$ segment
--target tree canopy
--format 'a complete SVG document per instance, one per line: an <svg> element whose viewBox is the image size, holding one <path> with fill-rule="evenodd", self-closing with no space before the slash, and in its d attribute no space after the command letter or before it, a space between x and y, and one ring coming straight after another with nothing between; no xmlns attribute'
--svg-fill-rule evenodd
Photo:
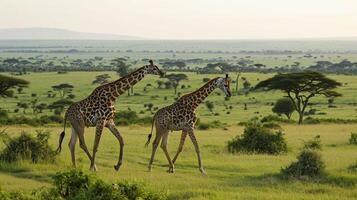
<svg viewBox="0 0 357 200"><path fill-rule="evenodd" d="M181 74L171 74L165 75L165 78L170 79L168 80L172 83L171 84L174 88L174 92L176 95L177 91L177 88L179 84L179 82L183 80L187 80L188 78L186 74L185 74L179 73Z"/></svg>
<svg viewBox="0 0 357 200"><path fill-rule="evenodd" d="M11 89L27 87L29 83L29 82L25 80L12 77L1 75L0 76L0 97L12 97L14 92Z"/></svg>
<svg viewBox="0 0 357 200"><path fill-rule="evenodd" d="M324 75L318 72L309 71L290 73L282 74L278 74L273 77L266 80L259 82L254 89L258 89L262 88L266 90L280 90L287 94L287 97L293 101L295 109L299 114L299 123L300 125L303 121L304 112L309 100L313 97L318 95L322 95L326 97L336 97L341 96L341 94L332 90L342 85L342 84L332 79L328 78Z"/></svg>

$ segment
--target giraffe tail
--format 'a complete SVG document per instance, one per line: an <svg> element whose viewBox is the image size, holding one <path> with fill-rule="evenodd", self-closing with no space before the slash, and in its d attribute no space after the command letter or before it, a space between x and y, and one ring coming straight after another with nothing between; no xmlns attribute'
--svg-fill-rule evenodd
<svg viewBox="0 0 357 200"><path fill-rule="evenodd" d="M67 118L67 114L66 113L64 120L64 128L59 137L59 143L58 147L56 151L58 153L60 153L62 148L62 143L65 135L65 131Z"/></svg>
<svg viewBox="0 0 357 200"><path fill-rule="evenodd" d="M146 143L145 146L146 148L148 146L152 137L152 134L155 120L156 116L156 113L153 118L152 123L151 131L148 135L148 138Z"/></svg>

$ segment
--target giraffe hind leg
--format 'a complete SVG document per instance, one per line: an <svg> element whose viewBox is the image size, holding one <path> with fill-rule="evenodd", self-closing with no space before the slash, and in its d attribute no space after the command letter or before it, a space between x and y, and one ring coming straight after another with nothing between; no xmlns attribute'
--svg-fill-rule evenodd
<svg viewBox="0 0 357 200"><path fill-rule="evenodd" d="M76 132L75 131L75 130L72 126L72 128L71 132L72 130L70 141L68 145L71 153L71 155L72 164L75 168L76 166L75 151L75 147L77 140L78 137Z"/></svg>
<svg viewBox="0 0 357 200"><path fill-rule="evenodd" d="M163 134L162 138L161 147L164 152L169 164L169 168L168 173L174 173L174 165L170 157L167 149L168 137L169 132L167 131L166 130Z"/></svg>
<svg viewBox="0 0 357 200"><path fill-rule="evenodd" d="M92 157L88 150L88 149L85 142L84 135L84 124L79 122L74 122L76 123L72 123L72 125L79 139L80 147L86 154L90 161L92 160Z"/></svg>
<svg viewBox="0 0 357 200"><path fill-rule="evenodd" d="M154 160L155 154L159 144L162 137L162 130L161 132L160 128L156 127L156 135L154 140L152 144L152 152L151 157L149 163L148 170L151 171L152 169L152 164Z"/></svg>

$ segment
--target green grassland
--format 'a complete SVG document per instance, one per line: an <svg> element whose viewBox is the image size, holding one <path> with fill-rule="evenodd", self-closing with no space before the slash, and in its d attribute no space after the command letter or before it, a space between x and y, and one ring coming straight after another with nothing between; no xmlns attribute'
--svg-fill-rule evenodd
<svg viewBox="0 0 357 200"><path fill-rule="evenodd" d="M236 125L253 117L261 117L272 113L272 103L285 94L278 91L266 92L250 92L246 95L242 94L232 96L229 100L225 100L223 93L217 89L205 100L214 102L213 114L203 104L196 110L201 122L209 122L216 120L227 124L226 130L222 129L196 130L196 134L201 149L203 164L208 175L205 177L201 175L197 167L197 160L192 143L187 140L183 151L176 164L176 173L167 174L168 164L162 150L158 149L152 173L147 172L147 166L152 147L145 148L144 145L151 127L135 125L118 127L125 140L124 164L118 173L114 171L113 166L117 162L119 145L114 136L105 128L97 156L98 176L108 182L114 182L122 180L142 181L154 190L167 191L170 199L357 199L357 173L348 171L348 167L357 162L357 146L347 144L351 132L356 132L356 124L330 124L306 125L282 124L289 149L286 154L275 156L268 155L240 154L232 155L226 151L227 141L242 133L244 127ZM91 83L97 75L107 73L113 81L118 78L116 72L69 72L63 75L53 72L35 73L31 72L17 77L30 81L29 88L25 88L22 94L15 94L17 98L1 99L0 109L8 110L10 115L23 115L30 117L36 117L29 108L25 114L21 111L14 113L17 102L29 102L34 99L30 94L37 93L38 102L49 104L60 99L58 94L56 98L47 98L47 93L54 84L67 83L74 85L75 101L81 100L90 94L96 86ZM51 184L51 176L57 172L71 168L69 149L65 145L55 164L42 163L32 164L25 162L13 164L0 163L0 187L6 190L20 190L29 192L34 189ZM322 155L328 175L327 179L319 182L310 181L284 180L278 176L279 170L293 162L304 141L311 139L320 134L323 146ZM174 89L158 89L156 81L161 79L157 76L149 75L133 87L135 95L129 96L125 94L119 97L115 105L117 110L134 110L142 117L153 116L153 112L145 110L144 103L153 103L154 107L160 108L175 102ZM337 91L344 95L334 100L335 108L329 108L327 98L317 97L312 99L313 106L308 106L307 110L313 108L318 110L314 118L324 118L357 119L357 77L352 75L339 75L329 74L328 77L335 79L343 84ZM302 55L251 55L226 53L220 54L175 53L175 58L221 58L233 63L247 56L256 63L262 63L269 67L290 65L297 61L303 66L308 66L319 60L326 60L337 62L346 59L357 62L357 54L317 54L310 58L306 58ZM144 53L116 52L63 54L57 53L42 53L46 60L65 57L69 60L79 58L92 58L96 56L103 56L106 62L115 57L129 56L131 60L140 59L133 67L142 67L141 58L173 58L173 53ZM37 127L19 125L0 128L6 130L12 137L24 131L34 134L35 130L47 130L51 132L50 144L55 148L58 141L58 135L62 130L62 126L52 125ZM213 78L224 74L200 74L186 72L188 79L181 82L178 91L182 95L193 91L203 85L203 78ZM245 77L254 87L257 82L273 76L275 74L249 73L242 73L240 77ZM89 173L89 161L77 144L76 150L78 167ZM174 157L181 133L171 132L168 146L171 157ZM22 53L0 52L0 58L17 57L29 57L38 55L38 53ZM87 143L90 149L94 138L94 128L88 128L85 133ZM64 143L68 143L70 135L68 128ZM239 78L239 89L241 92L243 81ZM41 114L36 115L52 114L48 109ZM232 80L236 78L236 73L230 73ZM202 66L187 65L191 67L201 67L207 65L203 62ZM235 83L230 86L235 94ZM1 142L0 150L5 146ZM249 108L244 111L244 104ZM294 112L293 119L298 118ZM0 73L7 75L11 73Z"/></svg>
<svg viewBox="0 0 357 200"><path fill-rule="evenodd" d="M237 126L229 126L228 130L216 129L205 131L196 131L197 138L201 149L203 163L208 176L202 176L197 167L197 160L192 143L188 140L176 164L176 171L173 175L166 172L168 168L167 161L161 149L158 149L152 173L147 171L147 166L152 147L145 148L144 144L150 127L131 126L127 127L119 127L125 140L125 146L124 163L118 173L114 171L113 166L117 161L118 149L118 143L107 129L103 133L97 157L98 176L109 182L115 182L119 180L127 180L144 182L154 190L167 191L170 199L305 199L357 199L357 178L355 173L350 172L346 169L356 161L357 153L357 146L349 145L348 140L350 132L355 130L355 125L328 125L287 125L283 126L289 149L288 153L277 156L265 155L229 154L226 149L226 142L238 134L242 133L243 127ZM55 164L31 164L27 163L15 164L0 164L0 184L3 189L29 191L38 187L50 185L51 176L58 171L70 168L70 157L69 150L65 147ZM302 142L315 136L320 133L323 146L322 157L329 175L327 179L320 182L289 180L282 180L277 175L281 168L294 161L297 153L302 146ZM83 151L77 146L76 151L78 167L89 173L89 162ZM177 131L170 133L168 149L172 157L176 151L180 135ZM57 146L57 135L63 129L58 127L41 127L41 129L51 131L51 137L50 142L53 146ZM21 131L34 132L37 128L22 126L10 126L6 131L12 135ZM88 128L85 133L88 146L91 148L94 137L94 128ZM68 143L70 133L67 133L64 143Z"/></svg>
<svg viewBox="0 0 357 200"><path fill-rule="evenodd" d="M197 112L199 117L203 121L207 122L217 120L229 124L236 124L242 121L246 121L252 117L257 116L263 116L271 114L271 104L284 95L284 94L278 91L266 92L251 92L247 95L242 95L234 96L226 101L222 92L218 88L206 99L215 103L215 107L212 112L220 114L218 116L213 114L203 105L199 107ZM12 115L18 101L30 102L35 97L31 97L31 93L37 93L38 102L49 104L54 101L60 99L59 95L55 98L47 98L47 91L52 90L51 86L62 83L68 83L74 85L74 90L73 92L76 96L75 100L80 100L88 96L97 85L91 85L96 75L107 73L114 79L118 78L115 72L70 72L66 74L59 74L52 72L47 73L32 73L20 76L20 78L30 81L29 87L24 90L23 94L16 94L19 99L11 98L2 100L1 108L9 110ZM157 85L156 81L160 79L159 76L149 75L140 82L134 86L134 96L121 95L116 102L116 108L119 110L126 110L129 108L137 112L144 111L141 116L152 116L152 113L144 108L143 104L148 103L153 103L154 107L160 108L175 102L174 89L157 89ZM327 99L323 97L316 97L310 102L318 104L311 107L327 114L323 115L315 115L312 117L321 118L334 118L357 119L356 110L356 103L357 95L356 91L357 85L357 81L356 76L342 75L328 75L328 77L335 79L343 83L343 86L337 89L343 96L335 99L336 108L328 108ZM205 83L201 80L205 77L211 78L224 75L216 74L207 75L191 73L187 73L188 79L181 82L178 91L182 95L193 91L200 87ZM243 73L240 77L246 77L249 82L254 86L259 81L273 76L275 74ZM26 115L33 116L31 109L27 109ZM242 80L239 80L239 90L242 90ZM235 80L236 74L231 73L230 76ZM226 109L226 106L233 106L232 110ZM231 85L233 92L235 89L235 83ZM248 110L244 110L245 102L248 106ZM44 114L49 114L49 110L45 110ZM16 115L23 115L22 110ZM181 89L181 85L185 85L185 89ZM298 117L294 113L293 118ZM151 87L146 85L151 83ZM142 90L146 87L146 91ZM167 100L163 99L167 96ZM229 110L230 114L226 114Z"/></svg>

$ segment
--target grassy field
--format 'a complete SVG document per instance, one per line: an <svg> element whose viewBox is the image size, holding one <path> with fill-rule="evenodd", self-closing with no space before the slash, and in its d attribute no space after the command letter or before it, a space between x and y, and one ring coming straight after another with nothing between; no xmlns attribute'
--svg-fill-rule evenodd
<svg viewBox="0 0 357 200"><path fill-rule="evenodd" d="M167 161L161 149L158 149L152 173L147 172L147 166L152 147L143 148L150 127L132 126L119 128L123 135L126 143L125 148L124 163L119 172L114 172L113 165L117 162L118 144L108 130L104 130L97 157L98 176L109 182L114 182L120 180L127 180L142 181L155 190L167 190L170 199L304 199L357 199L357 175L348 171L348 167L357 161L357 146L349 145L348 140L350 132L357 130L355 125L323 125L306 125L302 126L292 125L283 126L289 149L288 153L277 156L264 155L230 154L226 151L226 142L243 131L243 127L237 126L229 126L228 130L214 129L206 131L196 131L197 138L201 149L203 162L208 176L202 177L197 168L197 160L192 143L188 140L185 145L184 149L176 164L176 172L172 174L165 173L168 168ZM31 164L27 163L15 164L0 164L0 186L6 190L15 190L30 191L38 187L50 185L51 176L58 171L70 168L70 157L69 150L65 146L56 164ZM329 175L327 180L318 182L283 180L277 176L281 168L294 161L297 153L302 146L302 142L315 136L320 133L323 146L322 155ZM80 168L89 173L89 162L83 151L77 146L76 150L77 162ZM176 151L180 135L177 131L170 134L168 149L172 157ZM14 136L22 131L33 132L39 128L20 126L8 127L7 132ZM41 129L51 131L51 137L50 142L53 146L57 146L57 135L63 129L55 127L41 127ZM94 137L94 128L86 129L86 136L87 144L91 148ZM67 132L64 143L68 143L70 133Z"/></svg>
<svg viewBox="0 0 357 200"><path fill-rule="evenodd" d="M241 121L245 121L255 116L263 116L271 114L272 103L285 95L279 91L267 92L251 92L247 95L233 96L230 100L226 101L222 92L217 88L206 100L214 102L215 106L212 112L220 114L217 116L212 113L202 104L198 109L198 115L201 120L207 122L217 120L229 124L236 124ZM66 74L58 74L54 72L48 73L32 73L18 77L30 81L29 88L25 89L23 94L16 94L18 99L13 98L3 99L4 104L0 105L0 107L9 111L12 116L17 103L21 101L30 102L33 98L38 98L38 102L49 104L54 101L60 99L59 95L55 98L47 98L47 91L52 90L51 86L63 83L68 83L74 86L73 94L76 96L74 100L80 100L88 96L97 85L91 85L96 75L107 73L111 76L113 80L118 76L113 72L70 72ZM143 111L142 116L152 116L152 113L144 108L143 104L148 103L153 103L154 107L160 108L174 102L176 97L173 89L157 89L156 81L160 78L153 75L149 75L140 82L134 86L134 92L137 96L131 96L123 95L118 98L116 105L117 110L125 110L129 108L137 112ZM326 113L312 116L318 118L334 118L357 119L356 110L357 109L355 100L357 96L356 90L357 86L357 81L356 76L342 75L329 75L327 76L341 82L344 85L336 90L344 96L335 99L335 104L336 108L328 108L327 98L319 97L313 98L311 102L318 104L311 107L309 106L307 110L312 108L317 109L317 113ZM192 73L187 73L188 79L181 82L178 91L182 95L193 91L200 87L204 84L202 80L205 76L211 78L224 75L217 74L209 75L204 75ZM272 77L275 74L247 73L243 73L240 77L245 77L253 86L259 81ZM33 116L31 109L27 109L26 114L31 117ZM241 90L243 81L239 79L239 90ZM234 81L237 74L232 73L230 75ZM235 90L235 84L232 84L230 89ZM50 110L45 110L43 114L49 114ZM31 97L32 92L38 95L36 97ZM232 110L226 109L227 106L233 106ZM244 104L247 104L248 110L244 110ZM17 115L23 115L22 109ZM184 89L180 88L182 84L186 87ZM298 117L296 113L292 117L294 118ZM147 91L143 91L145 86ZM168 79L160 79L165 81ZM167 96L167 100L163 99ZM230 114L226 114L229 110Z"/></svg>
<svg viewBox="0 0 357 200"><path fill-rule="evenodd" d="M285 94L278 91L268 92L251 92L247 95L241 94L225 100L224 95L218 89L205 100L214 102L213 114L203 104L199 107L197 112L201 122L209 122L216 120L227 124L227 130L220 129L198 130L196 132L202 154L203 164L208 175L203 178L197 168L197 160L192 143L187 140L184 150L176 164L176 174L167 174L168 165L162 150L158 149L153 171L149 173L147 169L151 148L143 148L150 130L149 126L132 125L119 128L125 140L124 164L118 173L114 171L113 166L117 161L118 153L118 143L108 130L104 131L97 157L98 176L108 182L127 180L145 182L151 189L167 191L170 199L333 199L357 199L357 173L348 171L348 167L357 162L357 146L349 145L348 140L351 132L356 132L356 124L326 124L297 126L292 124L283 126L289 149L288 153L277 156L265 155L231 154L226 151L227 141L242 133L244 127L237 126L238 122L246 121L255 116L265 116L272 113L272 103ZM17 77L30 81L29 87L21 94L16 94L17 98L1 99L0 108L8 110L11 115L24 115L28 117L35 117L31 109L14 113L17 102L29 102L35 98L41 103L49 104L61 98L48 98L47 93L54 84L67 83L74 85L75 101L81 100L90 94L97 85L92 85L95 76L106 73L110 75L112 80L117 78L116 72L69 72L65 74L58 74L54 72L31 73ZM14 164L8 164L0 163L0 187L6 190L20 190L29 192L37 188L51 185L51 176L57 172L71 168L69 149L65 146L56 163L52 164L31 164L26 162ZM288 165L295 160L303 142L312 138L320 134L323 145L322 158L325 163L328 174L327 179L319 182L291 180L283 180L278 176L280 169ZM117 110L125 110L130 109L136 111L141 117L154 115L151 111L147 111L143 104L151 103L158 108L171 104L177 96L172 89L158 89L156 81L160 78L156 76L150 75L136 85L132 96L121 95L116 103ZM317 104L307 108L317 109L317 114L313 118L328 118L357 119L356 94L357 82L356 76L342 75L326 75L344 84L336 90L344 96L335 99L335 108L328 108L327 98L317 97L310 102ZM50 143L53 147L57 147L58 135L63 129L57 125L42 127L18 126L7 126L7 132L13 136L25 131L31 133L38 129L51 131ZM192 73L187 73L188 79L181 82L178 91L182 95L193 91L205 83L201 80L207 77L212 78L224 75L220 74L205 75ZM249 73L244 73L240 75L245 78L254 86L259 81L272 77L275 74ZM78 167L89 173L89 162L83 151L77 146L76 150ZM169 149L172 158L178 145L180 133L174 132L170 134ZM91 148L94 137L94 128L88 128L86 132L87 145ZM272 67L277 62L273 57L261 56L261 61ZM297 57L285 62L292 63L295 59L307 64L315 62L310 59L302 59ZM67 131L64 144L68 143L70 133ZM239 79L239 90L241 90L243 81ZM48 109L42 114L36 115L52 114ZM232 73L230 75L234 81L237 74ZM235 92L235 85L231 84L231 88ZM249 108L244 111L244 104ZM0 144L0 151L5 145ZM297 119L296 112L292 118ZM30 97L34 93L38 97ZM333 59L343 59L335 56ZM232 105L233 109L226 109ZM286 58L281 57L279 62Z"/></svg>

